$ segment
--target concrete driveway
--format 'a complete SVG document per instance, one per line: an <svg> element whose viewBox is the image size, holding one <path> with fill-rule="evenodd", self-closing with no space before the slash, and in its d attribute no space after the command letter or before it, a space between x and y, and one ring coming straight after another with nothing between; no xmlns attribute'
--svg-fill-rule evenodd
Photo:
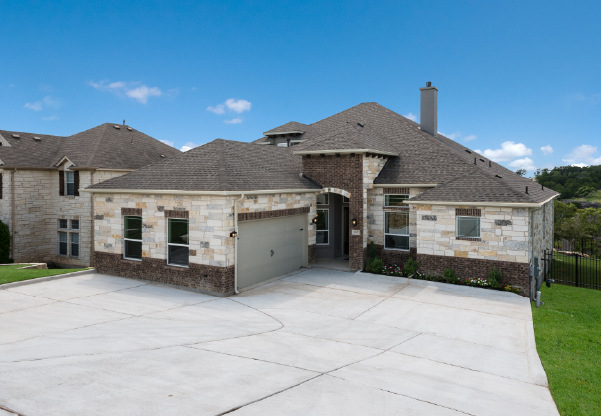
<svg viewBox="0 0 601 416"><path fill-rule="evenodd" d="M0 415L145 415L385 415L557 415L534 344L531 313L528 300L513 294L396 278L311 269L227 299L93 273L0 290Z"/></svg>

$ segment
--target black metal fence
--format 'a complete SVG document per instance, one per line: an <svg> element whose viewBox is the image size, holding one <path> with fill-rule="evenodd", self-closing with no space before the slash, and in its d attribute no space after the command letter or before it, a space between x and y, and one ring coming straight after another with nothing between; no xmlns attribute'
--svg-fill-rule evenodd
<svg viewBox="0 0 601 416"><path fill-rule="evenodd" d="M583 239L569 241L565 239L556 240L553 252L546 251L544 258L547 267L545 267L546 274L545 278L552 278L556 283L573 286L596 289L601 290L601 249L599 240L592 238L583 238Z"/></svg>

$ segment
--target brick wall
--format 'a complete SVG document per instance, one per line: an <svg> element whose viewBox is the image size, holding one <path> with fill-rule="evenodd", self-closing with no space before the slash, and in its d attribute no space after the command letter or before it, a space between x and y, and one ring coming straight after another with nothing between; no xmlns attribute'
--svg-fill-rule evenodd
<svg viewBox="0 0 601 416"><path fill-rule="evenodd" d="M113 275L187 287L200 290L213 295L224 296L232 295L234 291L234 266L218 267L191 263L188 268L167 266L165 260L143 257L141 261L124 260L121 255L96 251L95 256L95 265L99 273L103 273Z"/></svg>
<svg viewBox="0 0 601 416"><path fill-rule="evenodd" d="M516 287L520 288L520 293L524 296L528 296L529 278L529 264L523 263L493 260L434 255L421 254L417 253L417 259L420 272L432 275L441 275L445 269L453 269L458 277L482 277L487 278L491 269L495 267L501 271L503 283L508 283Z"/></svg>
<svg viewBox="0 0 601 416"><path fill-rule="evenodd" d="M357 219L358 225L350 227L349 246L349 268L358 270L363 269L364 259L364 242L366 225L364 217L366 216L363 180L363 155L357 154L348 155L303 155L303 173L326 188L339 188L349 192L349 219ZM360 230L360 235L352 235L352 230Z"/></svg>
<svg viewBox="0 0 601 416"><path fill-rule="evenodd" d="M416 258L416 250L413 246L409 251L395 250L385 250L382 244L374 244L376 248L376 252L378 257L383 261L385 265L389 263L395 263L401 266L410 258ZM368 252L369 246L365 250L365 259L367 260L368 256Z"/></svg>

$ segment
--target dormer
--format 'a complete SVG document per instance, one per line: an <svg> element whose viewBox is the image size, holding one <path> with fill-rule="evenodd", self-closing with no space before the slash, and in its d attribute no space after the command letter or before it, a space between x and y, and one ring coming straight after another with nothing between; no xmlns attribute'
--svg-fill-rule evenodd
<svg viewBox="0 0 601 416"><path fill-rule="evenodd" d="M280 147L290 147L300 143L304 142L303 136L307 130L309 126L296 122L292 121L269 131L264 132L265 138L258 144L273 145Z"/></svg>

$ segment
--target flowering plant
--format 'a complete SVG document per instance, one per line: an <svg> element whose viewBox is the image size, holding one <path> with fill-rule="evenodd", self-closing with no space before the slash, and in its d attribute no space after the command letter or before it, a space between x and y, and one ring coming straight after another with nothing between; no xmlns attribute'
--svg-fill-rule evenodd
<svg viewBox="0 0 601 416"><path fill-rule="evenodd" d="M385 265L382 270L382 274L384 274L388 276L400 276L398 277L404 276L403 270L402 270L401 266L400 266L395 263L390 263L386 265Z"/></svg>

